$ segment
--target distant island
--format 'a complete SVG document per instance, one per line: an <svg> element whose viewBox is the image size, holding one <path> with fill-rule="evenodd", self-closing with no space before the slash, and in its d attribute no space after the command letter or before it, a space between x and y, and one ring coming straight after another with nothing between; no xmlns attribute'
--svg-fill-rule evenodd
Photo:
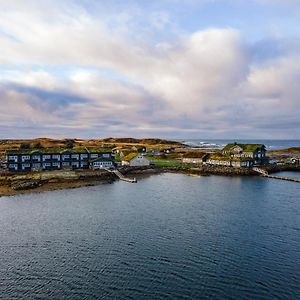
<svg viewBox="0 0 300 300"><path fill-rule="evenodd" d="M117 179L126 180L130 182L136 182L134 176L141 174L152 174L164 172L176 172L199 176L211 174L233 176L251 176L260 174L265 176L270 173L285 170L300 170L300 147L268 151L264 144L251 144L231 143L220 149L208 149L187 145L181 142L154 138L137 139L133 138L111 138L86 140L82 139L61 139L39 138L28 140L0 140L0 195L14 195L19 193L67 188L72 188L103 183L110 183Z"/></svg>

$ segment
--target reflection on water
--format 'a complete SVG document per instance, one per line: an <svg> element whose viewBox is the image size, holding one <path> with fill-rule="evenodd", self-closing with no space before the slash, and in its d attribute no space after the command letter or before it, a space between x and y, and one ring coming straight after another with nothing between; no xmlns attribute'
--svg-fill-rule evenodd
<svg viewBox="0 0 300 300"><path fill-rule="evenodd" d="M0 296L4 299L117 299L260 299L300 299L300 200L300 184L258 177L232 178L217 176L193 177L175 174L162 174L141 179L136 185L121 182L93 187L0 198L0 261L1 273Z"/></svg>

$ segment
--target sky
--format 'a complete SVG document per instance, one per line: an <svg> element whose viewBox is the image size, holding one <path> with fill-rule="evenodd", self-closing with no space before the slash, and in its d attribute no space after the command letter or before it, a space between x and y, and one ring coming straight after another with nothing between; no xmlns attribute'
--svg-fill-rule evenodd
<svg viewBox="0 0 300 300"><path fill-rule="evenodd" d="M244 138L251 139L300 139L300 0L294 0L80 0L0 0L0 138L69 137L87 138L118 137L144 137L212 139Z"/></svg>

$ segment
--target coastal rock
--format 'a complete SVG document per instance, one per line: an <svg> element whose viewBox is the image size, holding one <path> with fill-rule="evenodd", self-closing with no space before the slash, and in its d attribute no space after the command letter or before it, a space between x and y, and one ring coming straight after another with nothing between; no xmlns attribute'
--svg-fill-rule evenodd
<svg viewBox="0 0 300 300"><path fill-rule="evenodd" d="M38 187L42 185L43 184L39 181L35 181L33 182L18 182L12 183L11 188L14 190L24 190L33 189Z"/></svg>

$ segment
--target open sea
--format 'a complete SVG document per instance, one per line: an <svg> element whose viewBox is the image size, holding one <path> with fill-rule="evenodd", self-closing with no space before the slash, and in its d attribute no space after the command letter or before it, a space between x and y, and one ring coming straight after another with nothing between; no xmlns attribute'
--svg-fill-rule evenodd
<svg viewBox="0 0 300 300"><path fill-rule="evenodd" d="M0 198L0 299L300 299L300 183L257 177L232 177L212 176L194 177L177 174L163 174L140 178L137 184L121 182L90 187Z"/></svg>
<svg viewBox="0 0 300 300"><path fill-rule="evenodd" d="M206 139L208 140L202 139L187 139L185 140L179 140L179 141L191 146L200 147L208 149L213 148L223 148L226 144L235 142L240 143L264 144L268 150L272 150L279 149L294 147L300 147L300 140L278 140L256 139L257 140L250 139L246 140L236 139Z"/></svg>

